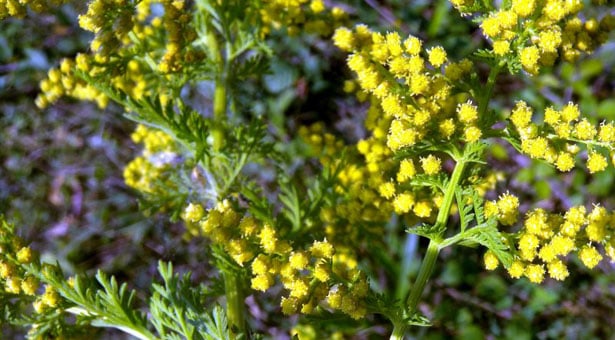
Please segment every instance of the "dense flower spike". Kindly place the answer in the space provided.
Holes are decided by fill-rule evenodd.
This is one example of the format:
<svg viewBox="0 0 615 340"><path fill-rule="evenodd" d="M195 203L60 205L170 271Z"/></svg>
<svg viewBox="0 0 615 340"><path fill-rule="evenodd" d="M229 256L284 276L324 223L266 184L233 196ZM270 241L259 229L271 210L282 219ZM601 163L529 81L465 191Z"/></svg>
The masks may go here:
<svg viewBox="0 0 615 340"><path fill-rule="evenodd" d="M538 74L541 66L552 66L558 56L567 61L576 61L582 53L590 53L597 47L606 41L609 32L615 29L615 18L612 13L608 13L600 19L589 17L581 13L585 4L581 1L564 1L558 0L536 1L515 0L506 2L499 8L489 10L488 16L481 22L480 27L483 33L493 44L493 53L498 56L505 57L509 61L518 60L525 71L532 75ZM473 6L474 1L460 1L456 0L450 2L464 14L481 8Z"/></svg>
<svg viewBox="0 0 615 340"><path fill-rule="evenodd" d="M595 245L601 245L605 250L611 261L615 261L611 239L615 233L615 226L612 221L615 214L600 206L595 206L589 214L583 206L570 208L564 215L547 213L541 209L537 209L528 213L515 248L518 252L516 259L508 269L510 276L516 278L523 276L527 277L530 281L538 283L542 282L545 274L556 280L564 280L569 274L567 267L563 260L571 253L577 253L578 257L585 266L591 269L600 263L603 258ZM486 254L485 261L486 269L493 268L492 262L488 262Z"/></svg>
<svg viewBox="0 0 615 340"><path fill-rule="evenodd" d="M172 168L178 157L179 150L178 146L172 137L161 131L145 127L144 125L138 125L135 131L131 136L134 142L143 144L144 148L141 156L137 157L126 166L123 173L126 184L135 189L148 194L153 194L167 190L169 185L173 183L167 179L172 175Z"/></svg>
<svg viewBox="0 0 615 340"><path fill-rule="evenodd" d="M611 135L613 131L614 122L602 122L598 128L585 118L581 118L581 112L576 104L569 103L558 110L552 106L545 110L543 124L538 124L533 121L533 111L524 101L518 101L509 118L521 140L521 151L533 158L540 159L554 165L558 170L565 172L573 170L575 162L575 155L578 151L578 145L586 145L589 150L587 161L587 169L592 173L604 171L608 165L606 154L612 154L615 150L615 144Z"/></svg>
<svg viewBox="0 0 615 340"><path fill-rule="evenodd" d="M0 20L8 16L22 17L26 15L28 8L36 12L41 13L47 11L64 3L68 0L0 0Z"/></svg>

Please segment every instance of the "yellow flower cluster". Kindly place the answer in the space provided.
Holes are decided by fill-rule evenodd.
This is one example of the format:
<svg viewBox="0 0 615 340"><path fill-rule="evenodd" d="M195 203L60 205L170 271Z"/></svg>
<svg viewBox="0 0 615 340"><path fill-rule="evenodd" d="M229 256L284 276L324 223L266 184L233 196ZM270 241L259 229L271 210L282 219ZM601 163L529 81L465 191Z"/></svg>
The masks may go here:
<svg viewBox="0 0 615 340"><path fill-rule="evenodd" d="M262 245L263 252L252 262L252 271L254 275L252 282L252 287L257 290L265 291L275 283L275 278L278 277L289 293L281 302L282 311L286 314L293 314L299 312L306 314L311 313L317 305L326 302L331 308L338 309L356 319L364 317L367 311L364 299L368 291L368 285L366 276L358 270L356 261L342 253L336 253L333 246L326 241L315 241L307 250L298 250L287 248L285 252L280 252Z"/></svg>
<svg viewBox="0 0 615 340"><path fill-rule="evenodd" d="M537 74L541 65L552 66L559 54L565 61L573 61L579 58L581 53L589 53L607 40L609 32L615 29L615 17L611 14L607 14L599 21L595 18L582 19L579 13L583 8L583 2L578 0L569 1L557 0L538 1L534 0L515 0L504 2L505 6L489 14L480 25L484 35L493 41L493 51L497 56L518 58L524 70L531 74ZM469 4L469 1L451 1L462 13Z"/></svg>
<svg viewBox="0 0 615 340"><path fill-rule="evenodd" d="M118 1L94 0L89 3L87 13L79 16L79 23L80 27L95 34L95 38L91 41L90 46L93 51L106 55L114 51L115 48L129 41L128 34L134 27L133 15L134 9L134 3L124 0Z"/></svg>
<svg viewBox="0 0 615 340"><path fill-rule="evenodd" d="M335 203L335 208L324 208L320 213L321 220L325 225L327 239L335 245L351 244L358 245L365 240L366 236L361 229L355 226L368 224L373 226L373 232L377 233L380 228L384 227L392 211L391 205L379 195L379 187L382 183L381 176L371 176L369 171L362 162L356 149L344 146L343 141L337 138L332 134L325 132L322 124L315 124L309 127L303 127L299 129L299 134L302 140L311 147L323 166L328 167L332 173L337 173L337 184L334 190L346 199ZM387 147L383 147L382 152L388 151ZM340 155L345 155L345 159L341 159Z"/></svg>
<svg viewBox="0 0 615 340"><path fill-rule="evenodd" d="M191 234L206 236L216 244L223 246L225 250L239 265L243 266L250 262L253 277L251 283L253 290L266 291L274 285L277 276L289 294L281 300L282 311L286 314L303 313L309 315L319 303L329 302L331 307L342 311L355 318L362 318L366 313L366 307L363 301L368 289L367 280L364 274L358 270L356 261L345 253L337 254L332 244L327 241L317 241L305 250L294 249L289 242L283 239L278 230L267 224L263 224L251 216L242 216L233 206L227 199L208 212L200 205L191 203L185 208L182 216ZM336 304L338 297L344 301L340 304Z"/></svg>
<svg viewBox="0 0 615 340"><path fill-rule="evenodd" d="M569 274L567 267L563 260L569 254L576 252L578 257L587 268L593 268L603 259L603 255L599 252L597 246L602 246L611 260L615 262L615 214L600 206L595 206L589 214L583 206L578 206L570 209L564 215L548 213L541 209L535 209L527 214L522 230L518 234L515 259L511 266L507 269L512 278L519 278L524 276L534 283L539 283L543 281L546 274L555 280L564 280ZM488 251L485 255L485 264L488 269L494 269L498 266L497 258Z"/></svg>
<svg viewBox="0 0 615 340"><path fill-rule="evenodd" d="M207 212L201 205L192 203L187 205L182 216L186 224L189 233L193 236L202 235L212 240L216 244L223 246L225 250L238 264L242 266L253 259L256 253L261 235L265 237L266 231L272 231L270 227L263 227L257 220L250 216L242 216L232 205L230 201L226 200L220 202L212 209ZM285 246L279 244L275 246L281 250ZM286 243L286 248L290 247Z"/></svg>
<svg viewBox="0 0 615 340"><path fill-rule="evenodd" d="M135 131L131 136L132 140L136 143L142 143L144 147L142 154L130 162L125 168L123 174L125 182L128 186L148 194L169 190L169 187L162 187L163 184L173 187L174 186L168 178L171 165L177 156L178 147L173 139L167 134L161 131L146 127L143 125L138 125Z"/></svg>
<svg viewBox="0 0 615 340"><path fill-rule="evenodd" d="M347 14L339 7L327 8L323 0L272 0L263 2L263 6L260 10L260 16L263 26L261 34L265 36L271 32L277 30L287 30L289 35L294 35L303 32L325 36L330 35L333 29L338 26L347 19Z"/></svg>
<svg viewBox="0 0 615 340"><path fill-rule="evenodd" d="M299 136L311 149L311 154L318 157L319 161L325 166L329 166L340 156L339 152L343 149L344 145L343 141L338 139L332 134L325 131L325 127L323 123L316 123L309 126L301 126L298 131Z"/></svg>
<svg viewBox="0 0 615 340"><path fill-rule="evenodd" d="M2 219L0 219L0 262L0 289L7 293L15 296L20 295L27 301L32 301L33 309L36 313L40 313L46 309L58 307L60 303L61 297L56 290L49 286L45 286L44 292L40 295L41 285L38 279L27 272L22 265L38 262L38 255L28 246L23 245L23 240L14 234L14 227Z"/></svg>
<svg viewBox="0 0 615 340"><path fill-rule="evenodd" d="M515 196L507 192L506 194L501 195L497 201L485 201L484 212L486 217L488 218L493 216L497 217L499 223L505 225L510 226L514 225L517 221L518 217L519 199Z"/></svg>
<svg viewBox="0 0 615 340"><path fill-rule="evenodd" d="M559 170L565 172L569 171L575 166L575 154L580 150L578 144L586 144L589 150L587 162L587 168L591 174L605 170L608 165L607 157L599 150L605 150L611 152L615 151L615 124L611 122L604 122L597 128L585 118L581 118L581 114L576 104L569 103L560 110L550 107L544 111L544 123L539 125L532 121L533 111L524 101L518 101L509 118L521 138L521 151L533 158L544 160L552 164Z"/></svg>
<svg viewBox="0 0 615 340"><path fill-rule="evenodd" d="M100 0L90 2L87 12L79 17L79 24L83 29L93 32L95 36L91 43L92 55L78 54L74 60L64 60L59 68L50 70L47 78L40 83L42 92L37 99L37 105L42 109L63 96L68 96L83 100L94 100L101 108L106 106L109 100L105 95L79 78L75 72L80 72L94 78L103 75L110 85L137 100L148 94L159 94L165 97L169 92L164 83L168 80L165 76L171 73L179 72L184 67L205 58L204 53L198 52L192 44L197 35L191 24L192 11L184 1L160 0L161 1L145 0L135 3L127 1L112 2ZM152 6L161 6L164 10L160 16L155 16L151 10Z"/></svg>
<svg viewBox="0 0 615 340"><path fill-rule="evenodd" d="M439 46L425 49L421 40L413 35L403 38L395 31L384 34L371 31L366 25L358 25L354 29L338 28L333 37L335 45L349 53L348 62L350 69L356 73L361 95L369 94L371 104L364 124L371 133L371 137L358 143L356 147L365 160L365 184L377 193L384 202L378 204L383 207L390 206L395 212L421 218L433 217L443 197L428 190L411 186L409 182L418 174L433 176L441 172L444 161L439 154L427 154L395 159L392 154L423 143L448 142L477 142L484 134L478 124L480 119L478 109L466 93L454 86L474 69L472 62L466 59L459 62L450 62L445 50Z"/></svg>
<svg viewBox="0 0 615 340"><path fill-rule="evenodd" d="M27 12L28 8L36 12L40 13L49 10L49 9L60 5L66 2L66 0L0 0L0 19L10 16L19 17L23 17Z"/></svg>
<svg viewBox="0 0 615 340"><path fill-rule="evenodd" d="M92 61L90 57L84 54L79 54L75 60L67 59L63 60L59 68L54 68L49 70L46 78L40 82L40 88L42 92L37 96L35 103L40 108L44 108L56 101L63 96L69 96L81 100L88 100L95 101L100 108L104 108L108 104L109 98L95 88L75 76L74 71L75 67L81 71L88 72L93 75L104 71L100 68L91 68Z"/></svg>

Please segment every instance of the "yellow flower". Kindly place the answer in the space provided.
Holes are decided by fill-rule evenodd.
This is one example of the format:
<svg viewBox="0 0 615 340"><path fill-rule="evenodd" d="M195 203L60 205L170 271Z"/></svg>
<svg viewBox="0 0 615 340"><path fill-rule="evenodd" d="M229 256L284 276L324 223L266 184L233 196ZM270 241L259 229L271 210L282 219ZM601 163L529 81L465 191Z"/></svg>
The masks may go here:
<svg viewBox="0 0 615 340"><path fill-rule="evenodd" d="M583 264L590 269L594 268L602 259L603 258L596 249L595 247L591 246L584 246L579 252L579 257Z"/></svg>
<svg viewBox="0 0 615 340"><path fill-rule="evenodd" d="M550 125L554 126L560 122L560 113L552 107L547 107L549 108L545 109L544 116L544 122Z"/></svg>
<svg viewBox="0 0 615 340"><path fill-rule="evenodd" d="M576 137L582 140L592 140L596 136L597 132L595 128L587 119L584 119L577 123L575 127L575 131Z"/></svg>
<svg viewBox="0 0 615 340"><path fill-rule="evenodd" d="M26 264L31 262L33 258L32 250L28 247L23 247L17 252L16 257L18 262Z"/></svg>
<svg viewBox="0 0 615 340"><path fill-rule="evenodd" d="M459 120L465 124L470 124L474 122L478 119L478 111L476 106L474 105L469 101L468 102L460 104L458 106L456 111L458 116Z"/></svg>
<svg viewBox="0 0 615 340"><path fill-rule="evenodd" d="M608 163L606 159L606 157L599 153L598 152L592 151L589 155L587 162L587 167L590 173L594 173L602 171L607 167Z"/></svg>
<svg viewBox="0 0 615 340"><path fill-rule="evenodd" d="M521 252L521 257L525 260L532 261L536 255L536 251L539 245L539 240L534 234L524 233L521 237L519 241L519 249Z"/></svg>
<svg viewBox="0 0 615 340"><path fill-rule="evenodd" d="M278 243L275 229L269 225L265 225L261 231L259 235L261 245L265 251L270 254L275 252Z"/></svg>
<svg viewBox="0 0 615 340"><path fill-rule="evenodd" d="M269 270L269 261L268 257L262 254L261 254L252 262L251 269L252 267L252 272L257 275L261 275L267 273Z"/></svg>
<svg viewBox="0 0 615 340"><path fill-rule="evenodd" d="M274 282L273 277L269 274L261 274L263 275L258 275L252 278L251 283L251 287L256 290L263 291L263 292L270 288L273 284Z"/></svg>
<svg viewBox="0 0 615 340"><path fill-rule="evenodd" d="M570 153L563 151L558 155L557 159L556 164L557 169L563 172L567 172L571 170L574 166L574 159Z"/></svg>
<svg viewBox="0 0 615 340"><path fill-rule="evenodd" d="M453 119L449 118L440 122L439 127L439 131L442 136L446 139L448 139L454 134L455 130L455 124Z"/></svg>
<svg viewBox="0 0 615 340"><path fill-rule="evenodd" d="M426 91L429 85L429 78L424 74L417 74L412 77L410 85L410 89L412 93L412 94L417 95L424 94Z"/></svg>
<svg viewBox="0 0 615 340"><path fill-rule="evenodd" d="M335 32L332 39L335 45L342 50L348 52L353 50L355 42L354 38L353 33L350 29L343 27L339 27Z"/></svg>
<svg viewBox="0 0 615 340"><path fill-rule="evenodd" d="M418 55L421 50L422 46L422 44L421 40L414 36L409 36L404 42L403 44L405 48L407 53L411 55Z"/></svg>
<svg viewBox="0 0 615 340"><path fill-rule="evenodd" d="M286 315L290 315L295 313L298 311L299 307L299 300L295 297L283 297L281 303L282 312Z"/></svg>
<svg viewBox="0 0 615 340"><path fill-rule="evenodd" d="M387 182L382 184L381 184L378 189L380 194L383 198L389 199L395 195L395 185L391 182Z"/></svg>
<svg viewBox="0 0 615 340"><path fill-rule="evenodd" d="M472 143L477 141L482 137L483 133L478 127L474 126L467 126L463 134L463 137L468 143Z"/></svg>
<svg viewBox="0 0 615 340"><path fill-rule="evenodd" d="M545 271L543 266L541 265L536 264L532 264L527 266L525 270L525 275L531 282L536 283L541 283L544 279L544 275Z"/></svg>
<svg viewBox="0 0 615 340"><path fill-rule="evenodd" d="M51 307L55 307L59 304L60 300L60 296L54 288L50 286L46 286L45 292L42 296L41 300L43 304L48 306Z"/></svg>
<svg viewBox="0 0 615 340"><path fill-rule="evenodd" d="M538 41L538 45L542 51L542 52L555 53L560 45L562 41L561 31L554 29L549 29L551 30L546 30L539 33Z"/></svg>
<svg viewBox="0 0 615 340"><path fill-rule="evenodd" d="M568 123L577 120L580 115L580 111L579 110L578 105L574 104L570 102L562 109L561 113L561 117L563 121Z"/></svg>
<svg viewBox="0 0 615 340"><path fill-rule="evenodd" d="M183 218L187 221L192 222L197 222L203 218L205 214L204 208L201 205L197 204L190 203L185 209L183 214Z"/></svg>
<svg viewBox="0 0 615 340"><path fill-rule="evenodd" d="M391 56L395 57L400 56L403 52L401 41L401 39L398 33L396 32L389 32L386 36L386 44L389 52Z"/></svg>
<svg viewBox="0 0 615 340"><path fill-rule="evenodd" d="M429 155L429 156L425 158L421 158L420 160L422 168L425 174L430 175L434 175L439 173L441 169L441 160L433 155Z"/></svg>
<svg viewBox="0 0 615 340"><path fill-rule="evenodd" d="M498 40L493 43L493 50L495 54L499 56L503 56L507 54L510 50L510 42L506 40Z"/></svg>
<svg viewBox="0 0 615 340"><path fill-rule="evenodd" d="M555 255L560 256L565 256L569 253L575 248L575 244L572 238L560 235L557 235L551 239L550 244L549 242L551 248Z"/></svg>
<svg viewBox="0 0 615 340"><path fill-rule="evenodd" d="M601 124L598 138L599 138L600 141L610 143L615 142L615 126L612 121L607 124L605 123Z"/></svg>
<svg viewBox="0 0 615 340"><path fill-rule="evenodd" d="M525 271L525 267L521 261L516 260L512 263L508 269L508 275L514 279L517 279L521 277Z"/></svg>
<svg viewBox="0 0 615 340"><path fill-rule="evenodd" d="M501 33L502 29L500 22L495 16L493 16L486 18L480 25L483 31L483 32L487 37L492 38L496 37L497 35Z"/></svg>
<svg viewBox="0 0 615 340"><path fill-rule="evenodd" d="M484 206L484 213L486 218L491 218L489 217L497 216L499 212L497 204L495 201L485 201Z"/></svg>
<svg viewBox="0 0 615 340"><path fill-rule="evenodd" d="M445 50L440 46L427 50L429 62L435 67L439 67L444 64L447 60L447 54Z"/></svg>
<svg viewBox="0 0 615 340"><path fill-rule="evenodd" d="M518 101L516 104L514 109L512 110L510 118L514 125L519 130L526 127L531 123L532 115L532 111L530 107L528 107L527 103L523 101Z"/></svg>
<svg viewBox="0 0 615 340"><path fill-rule="evenodd" d="M400 184L401 183L405 182L415 176L416 172L416 170L413 161L410 159L405 159L400 162L399 172L398 170L397 176L397 180Z"/></svg>
<svg viewBox="0 0 615 340"><path fill-rule="evenodd" d="M432 209L431 204L427 201L422 200L422 201L417 202L414 206L413 210L414 214L418 217L425 218L429 217L431 214Z"/></svg>
<svg viewBox="0 0 615 340"><path fill-rule="evenodd" d="M499 263L499 261L495 254L490 250L488 250L484 255L484 260L485 268L488 270L494 270L498 267Z"/></svg>
<svg viewBox="0 0 615 340"><path fill-rule="evenodd" d="M315 278L321 282L326 282L329 280L330 276L330 267L327 262L321 261L315 266L313 274L314 278Z"/></svg>
<svg viewBox="0 0 615 340"><path fill-rule="evenodd" d="M399 214L403 214L409 212L415 202L414 200L414 196L410 193L403 193L398 195L397 195L394 201L393 200L393 205L396 213Z"/></svg>
<svg viewBox="0 0 615 340"><path fill-rule="evenodd" d="M536 0L513 0L512 3L511 9L521 17L526 17L531 15L536 7Z"/></svg>
<svg viewBox="0 0 615 340"><path fill-rule="evenodd" d="M554 279L559 280L564 280L567 276L568 278L569 273L565 264L560 260L551 261L548 265L549 276Z"/></svg>
<svg viewBox="0 0 615 340"><path fill-rule="evenodd" d="M529 46L531 47L526 47L521 50L520 55L520 60L522 65L527 72L531 74L538 74L538 60L540 56L540 52L536 46Z"/></svg>
<svg viewBox="0 0 615 340"><path fill-rule="evenodd" d="M24 294L32 296L35 295L37 289L39 284L37 279L32 276L30 276L21 282L21 289L24 293Z"/></svg>
<svg viewBox="0 0 615 340"><path fill-rule="evenodd" d="M292 269L302 270L304 269L308 266L309 260L306 254L302 252L298 252L292 254L289 259L289 263Z"/></svg>
<svg viewBox="0 0 615 340"><path fill-rule="evenodd" d="M322 0L312 0L310 4L310 9L315 13L319 13L325 10L325 6Z"/></svg>
<svg viewBox="0 0 615 340"><path fill-rule="evenodd" d="M317 258L326 259L331 259L335 253L335 250L331 244L325 240L326 241L314 241L313 245L310 247L310 251L311 255Z"/></svg>
<svg viewBox="0 0 615 340"><path fill-rule="evenodd" d="M515 196L507 192L499 197L497 204L497 208L499 212L498 218L500 222L505 225L512 225L517 222L519 203L519 199Z"/></svg>

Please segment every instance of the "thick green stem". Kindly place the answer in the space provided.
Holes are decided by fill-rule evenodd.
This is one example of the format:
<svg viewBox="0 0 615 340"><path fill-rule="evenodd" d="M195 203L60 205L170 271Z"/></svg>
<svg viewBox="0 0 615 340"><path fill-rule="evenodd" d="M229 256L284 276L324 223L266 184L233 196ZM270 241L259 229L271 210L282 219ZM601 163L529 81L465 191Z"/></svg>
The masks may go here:
<svg viewBox="0 0 615 340"><path fill-rule="evenodd" d="M433 271L440 249L439 245L441 241L438 237L433 237L430 241L427 251L420 268L419 273L414 285L411 287L411 291L407 301L407 307L410 315L414 314L427 282ZM436 221L436 227L446 226L447 224L450 211L455 195L455 191L461 179L465 167L465 163L462 159L457 161L456 165L450 180L446 189L444 199L439 211Z"/></svg>
<svg viewBox="0 0 615 340"><path fill-rule="evenodd" d="M230 270L226 271L223 271L223 275L225 287L226 305L228 322L231 327L232 333L235 337L240 334L245 334L245 317L244 313L245 309L245 297L244 290L241 284L241 281L237 273Z"/></svg>
<svg viewBox="0 0 615 340"><path fill-rule="evenodd" d="M403 340L405 335L406 331L407 328L401 325L395 325L392 333L390 337L390 340Z"/></svg>
<svg viewBox="0 0 615 340"><path fill-rule="evenodd" d="M418 303L426 285L426 284L432 273L439 253L439 244L437 241L431 240L428 247L427 252L424 258L417 278L415 283L411 289L411 293L407 301L408 311L411 315L415 313Z"/></svg>

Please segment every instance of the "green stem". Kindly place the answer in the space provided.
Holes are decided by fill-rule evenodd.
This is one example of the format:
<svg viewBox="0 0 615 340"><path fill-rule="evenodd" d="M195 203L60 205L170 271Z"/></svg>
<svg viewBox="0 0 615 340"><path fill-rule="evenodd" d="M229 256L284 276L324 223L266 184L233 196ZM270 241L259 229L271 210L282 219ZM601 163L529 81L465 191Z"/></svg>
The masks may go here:
<svg viewBox="0 0 615 340"><path fill-rule="evenodd" d="M496 80L500 72L502 65L499 64L491 68L485 87L485 91L481 95L479 106L479 117L485 117L486 111L487 111L489 102L492 95Z"/></svg>
<svg viewBox="0 0 615 340"><path fill-rule="evenodd" d="M226 83L222 76L216 79L215 84L213 107L214 118L212 131L213 141L213 150L218 151L223 147L224 143L224 133L221 122L226 118L227 99L226 88Z"/></svg>
<svg viewBox="0 0 615 340"><path fill-rule="evenodd" d="M207 46L209 50L209 57L218 65L218 73L215 79L215 85L213 101L213 117L214 117L212 130L213 144L213 148L216 152L221 149L224 143L224 132L220 123L226 118L227 104L227 62L220 48L217 37L211 27L209 27L207 35Z"/></svg>
<svg viewBox="0 0 615 340"><path fill-rule="evenodd" d="M439 0L434 10L433 15L430 21L427 32L429 37L431 38L435 37L439 30L442 25L443 19L448 10L448 0Z"/></svg>
<svg viewBox="0 0 615 340"><path fill-rule="evenodd" d="M245 295L238 273L230 270L222 272L224 278L226 302L227 316L232 332L233 337L236 337L241 334L245 334L245 317L244 313L245 307Z"/></svg>
<svg viewBox="0 0 615 340"><path fill-rule="evenodd" d="M411 289L410 295L407 300L407 307L410 315L414 314L427 282L432 274L440 249L440 237L433 237L430 241L426 254L421 265L417 279ZM455 195L455 191L460 181L466 164L463 159L458 159L456 165L446 190L443 202L438 214L435 224L437 228L447 225L449 214Z"/></svg>
<svg viewBox="0 0 615 340"><path fill-rule="evenodd" d="M395 325L392 333L390 337L390 340L403 340L407 329L405 326L401 325Z"/></svg>
<svg viewBox="0 0 615 340"><path fill-rule="evenodd" d="M427 282L433 271L439 252L439 242L437 241L431 240L428 247L427 252L420 267L419 273L414 285L412 286L410 295L407 301L408 310L410 315L414 314Z"/></svg>

